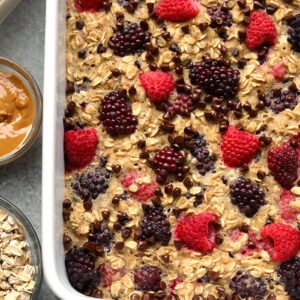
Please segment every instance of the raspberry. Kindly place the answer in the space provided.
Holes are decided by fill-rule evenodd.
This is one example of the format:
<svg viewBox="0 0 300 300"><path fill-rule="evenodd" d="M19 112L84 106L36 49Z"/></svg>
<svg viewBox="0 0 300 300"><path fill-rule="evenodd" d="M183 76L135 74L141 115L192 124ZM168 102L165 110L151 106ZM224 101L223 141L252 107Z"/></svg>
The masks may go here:
<svg viewBox="0 0 300 300"><path fill-rule="evenodd" d="M143 181L143 175L137 172L133 171L130 172L126 173L121 180L122 184L124 187L126 189L132 194L135 199L141 202L145 202L154 197L155 196L155 192L158 188L158 187L157 183L153 182L142 182L147 179L145 177ZM137 190L133 192L133 191L130 190L130 186L131 186L133 185L137 186Z"/></svg>
<svg viewBox="0 0 300 300"><path fill-rule="evenodd" d="M283 146L279 146L271 148L268 153L268 166L274 178L281 186L285 188L290 189L297 178L298 160L298 156L296 150L288 144L284 144Z"/></svg>
<svg viewBox="0 0 300 300"><path fill-rule="evenodd" d="M293 110L297 105L298 103L298 96L296 92L289 89L281 90L283 89L274 89L268 93L264 99L264 102L265 106L269 107L273 110L275 114L277 114L287 109Z"/></svg>
<svg viewBox="0 0 300 300"><path fill-rule="evenodd" d="M285 65L282 63L275 65L274 67L269 70L269 74L273 75L274 79L278 81L283 81L286 75L287 71Z"/></svg>
<svg viewBox="0 0 300 300"><path fill-rule="evenodd" d="M295 257L288 261L281 264L278 269L277 272L279 276L280 280L283 284L288 295L292 297L292 298L296 300L300 300L300 259L297 255Z"/></svg>
<svg viewBox="0 0 300 300"><path fill-rule="evenodd" d="M279 206L281 218L288 222L293 222L297 220L297 216L299 215L299 211L295 210L291 207L288 204L296 200L296 198L294 194L291 191L287 190L283 190L280 196Z"/></svg>
<svg viewBox="0 0 300 300"><path fill-rule="evenodd" d="M174 235L174 240L180 240L186 247L195 251L206 253L212 252L217 245L215 239L217 232L217 228L215 225L218 219L218 216L212 213L208 212L192 215L186 215L179 220L175 228Z"/></svg>
<svg viewBox="0 0 300 300"><path fill-rule="evenodd" d="M131 106L125 97L120 93L116 91L108 93L101 102L100 115L100 120L103 124L104 127L108 133L112 136L128 135L135 132L138 122L137 118L132 114L132 110Z"/></svg>
<svg viewBox="0 0 300 300"><path fill-rule="evenodd" d="M151 39L151 34L143 29L143 28L136 23L131 23L126 27L116 34L109 39L108 47L112 49L114 54L117 56L123 57L127 55L133 54L140 53L144 50L146 50L146 45L150 43Z"/></svg>
<svg viewBox="0 0 300 300"><path fill-rule="evenodd" d="M230 190L231 200L232 204L237 205L241 213L245 214L249 218L253 217L257 212L261 206L265 204L265 194L263 190L257 186L253 185L251 181L242 177L237 178L232 185L231 183Z"/></svg>
<svg viewBox="0 0 300 300"><path fill-rule="evenodd" d="M300 14L298 14L292 17L288 22L289 29L288 30L288 41L291 45L293 50L297 52L300 52L300 34L299 36L300 30Z"/></svg>
<svg viewBox="0 0 300 300"><path fill-rule="evenodd" d="M110 245L114 235L111 231L106 224L100 222L96 222L91 225L89 233L89 241L94 243L97 245L95 246L100 246L104 248L107 251L109 251L111 247Z"/></svg>
<svg viewBox="0 0 300 300"><path fill-rule="evenodd" d="M104 1L105 0L75 0L75 7L77 11L82 12L99 12L101 8Z"/></svg>
<svg viewBox="0 0 300 300"><path fill-rule="evenodd" d="M96 199L100 194L105 193L108 187L108 181L110 177L110 173L107 170L103 169L96 168L96 169L88 171L87 173L79 175L71 184L71 186L74 190L76 194L82 198L85 201L92 199Z"/></svg>
<svg viewBox="0 0 300 300"><path fill-rule="evenodd" d="M159 268L152 266L148 265L144 265L144 266L140 268L135 270L134 275L134 282L136 286L139 290L148 291L158 291L159 289L159 285L161 281L161 271Z"/></svg>
<svg viewBox="0 0 300 300"><path fill-rule="evenodd" d="M264 244L264 248L269 254L272 260L281 262L286 261L290 259L297 254L300 248L300 232L289 225L283 224L277 224L273 223L265 226L261 232L261 235L263 239Z"/></svg>
<svg viewBox="0 0 300 300"><path fill-rule="evenodd" d="M65 159L67 167L72 169L75 168L81 168L89 164L93 159L96 153L98 142L98 137L96 129L91 128L89 129L85 129L74 131L76 130L70 130L65 132L64 139L64 143Z"/></svg>
<svg viewBox="0 0 300 300"><path fill-rule="evenodd" d="M192 111L193 112L196 108L196 106L192 99L193 98L189 95L178 94L177 97L177 98L174 102L170 102L168 105L167 110L168 111L171 118L175 117L176 115L180 115L184 117L189 117Z"/></svg>
<svg viewBox="0 0 300 300"><path fill-rule="evenodd" d="M250 299L261 300L265 299L265 297L267 293L267 287L262 278L256 278L247 273L243 272L237 272L237 273L232 279L230 283L230 288L233 292L239 296L244 299Z"/></svg>
<svg viewBox="0 0 300 300"><path fill-rule="evenodd" d="M162 206L155 204L151 206L149 205L143 205L144 216L141 220L140 224L140 228L138 238L141 241L145 241L154 239L154 241L162 244L163 245L168 245L171 237L170 226L168 219L163 210Z"/></svg>
<svg viewBox="0 0 300 300"><path fill-rule="evenodd" d="M208 7L207 12L211 19L211 22L210 27L215 28L219 28L227 26L227 27L231 27L233 21L232 16L228 8L229 7L216 5L217 6Z"/></svg>
<svg viewBox="0 0 300 300"><path fill-rule="evenodd" d="M185 159L184 155L180 152L173 149L169 147L165 147L156 154L154 158L154 164L156 176L156 180L159 184L163 184L167 182L168 176L174 175L177 180L181 181L184 179L186 171L187 171L184 165Z"/></svg>
<svg viewBox="0 0 300 300"><path fill-rule="evenodd" d="M198 15L199 11L199 5L197 0L160 0L156 6L155 5L155 10L156 14L159 18L164 19L171 22L183 22L188 21L194 18Z"/></svg>
<svg viewBox="0 0 300 300"><path fill-rule="evenodd" d="M234 126L229 126L227 131L222 135L221 149L222 153L222 158L225 165L229 167L236 168L244 166L246 164L250 163L253 158L257 153L260 147L259 139L255 136L247 132L237 130Z"/></svg>
<svg viewBox="0 0 300 300"><path fill-rule="evenodd" d="M191 154L198 160L197 168L200 174L203 176L209 172L214 170L215 168L215 163L216 159L214 154L212 154L209 152L207 143L205 139L204 135L197 132L192 136L186 137L186 147L190 150Z"/></svg>
<svg viewBox="0 0 300 300"><path fill-rule="evenodd" d="M67 275L69 279L70 283L76 290L80 292L84 292L90 289L95 289L99 285L100 281L100 273L99 269L95 266L96 257L92 255L86 250L82 248L78 248L74 247L67 252L65 258L65 263Z"/></svg>
<svg viewBox="0 0 300 300"><path fill-rule="evenodd" d="M254 50L259 47L267 44L271 46L275 45L277 38L277 31L273 21L272 20L269 15L264 12L256 11L251 14L250 23L246 30L246 42L247 46L250 50Z"/></svg>
<svg viewBox="0 0 300 300"><path fill-rule="evenodd" d="M221 60L216 60L204 57L202 61L192 65L189 71L189 76L192 84L200 87L207 93L214 96L219 97L224 97L225 99L232 98L238 93L239 89L239 80L240 72L231 68L225 61Z"/></svg>
<svg viewBox="0 0 300 300"><path fill-rule="evenodd" d="M175 85L172 75L161 71L150 71L148 72L142 73L140 76L140 80L141 84L145 90L150 99L155 103L159 103L166 100L170 94L174 89Z"/></svg>

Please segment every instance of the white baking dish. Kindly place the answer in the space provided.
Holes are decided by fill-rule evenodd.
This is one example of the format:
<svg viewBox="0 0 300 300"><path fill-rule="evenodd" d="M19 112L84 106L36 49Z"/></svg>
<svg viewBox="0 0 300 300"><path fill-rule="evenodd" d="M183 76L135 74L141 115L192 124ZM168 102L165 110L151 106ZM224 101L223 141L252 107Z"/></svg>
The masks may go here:
<svg viewBox="0 0 300 300"><path fill-rule="evenodd" d="M83 295L74 290L69 283L65 272L64 261L64 254L62 241L63 231L62 204L64 197L63 133L63 123L65 91L65 0L47 0L46 32L45 57L44 90L44 113L43 136L43 188L42 231L43 239L42 240L44 272L47 283L55 294L62 300L74 300L95 299Z"/></svg>

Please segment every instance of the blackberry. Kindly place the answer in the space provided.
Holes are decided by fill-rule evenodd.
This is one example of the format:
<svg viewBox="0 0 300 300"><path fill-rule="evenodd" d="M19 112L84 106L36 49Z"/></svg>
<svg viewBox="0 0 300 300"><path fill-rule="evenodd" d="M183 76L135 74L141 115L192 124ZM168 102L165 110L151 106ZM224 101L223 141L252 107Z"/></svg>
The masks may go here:
<svg viewBox="0 0 300 300"><path fill-rule="evenodd" d="M122 30L110 38L108 45L108 47L112 49L114 54L118 56L123 57L127 55L134 54L141 52L146 49L147 44L149 44L151 40L151 34L145 30L140 26L136 23L130 23L127 27L122 29Z"/></svg>
<svg viewBox="0 0 300 300"><path fill-rule="evenodd" d="M178 93L177 98L174 102L171 102L168 104L167 111L172 119L174 117L177 115L180 115L184 117L189 117L192 111L193 112L196 108L196 106L192 99L192 96L188 95L179 94Z"/></svg>
<svg viewBox="0 0 300 300"><path fill-rule="evenodd" d="M288 21L289 30L288 28L288 41L291 45L293 50L297 52L300 52L300 14L298 14L294 16Z"/></svg>
<svg viewBox="0 0 300 300"><path fill-rule="evenodd" d="M215 163L216 159L214 154L212 154L209 152L207 143L205 139L204 135L197 132L196 131L192 137L186 137L186 146L190 151L193 157L194 157L198 160L197 168L199 172L203 176L209 172L214 170L215 168Z"/></svg>
<svg viewBox="0 0 300 300"><path fill-rule="evenodd" d="M128 135L135 132L138 121L136 117L132 113L132 109L130 104L128 103L126 98L117 91L113 91L108 94L104 98L101 103L100 114L100 120L108 133L112 136Z"/></svg>
<svg viewBox="0 0 300 300"><path fill-rule="evenodd" d="M275 114L277 114L287 109L293 110L296 106L298 103L298 96L296 92L289 89L282 90L280 89L275 89L271 91L265 96L264 101L265 106L270 107Z"/></svg>
<svg viewBox="0 0 300 300"><path fill-rule="evenodd" d="M103 169L97 168L84 174L79 175L71 184L71 186L77 195L85 201L87 201L91 199L96 199L100 194L105 193L108 187L108 182L110 177L110 173L107 170Z"/></svg>
<svg viewBox="0 0 300 300"><path fill-rule="evenodd" d="M163 207L157 204L151 205L153 206L147 205L143 205L144 217L141 219L139 232L138 236L138 240L142 241L153 240L164 245L168 245L171 237L170 224L166 215L164 214Z"/></svg>
<svg viewBox="0 0 300 300"><path fill-rule="evenodd" d="M237 273L230 283L230 289L243 299L247 299L251 297L256 300L264 300L267 293L267 287L262 278L256 278L247 273L243 272L237 272Z"/></svg>
<svg viewBox="0 0 300 300"><path fill-rule="evenodd" d="M66 273L69 279L70 283L76 290L80 292L84 292L90 289L96 289L100 282L100 273L99 269L95 266L96 257L89 253L86 249L74 247L67 252L65 258Z"/></svg>
<svg viewBox="0 0 300 300"><path fill-rule="evenodd" d="M89 237L88 237L90 242L94 242L97 246L102 246L106 251L110 250L110 245L114 235L105 223L97 222L95 222L95 223L91 225L89 233Z"/></svg>
<svg viewBox="0 0 300 300"><path fill-rule="evenodd" d="M300 258L297 256L286 262L282 263L277 271L280 279L283 284L288 295L292 297L296 300L300 300Z"/></svg>
<svg viewBox="0 0 300 300"><path fill-rule="evenodd" d="M227 7L217 5L208 8L207 11L211 19L211 22L210 27L212 28L231 27L233 20L232 15Z"/></svg>
<svg viewBox="0 0 300 300"><path fill-rule="evenodd" d="M148 265L144 265L144 266L140 268L135 270L134 275L134 282L136 286L139 290L148 291L158 291L159 289L159 285L161 281L161 271L159 268L152 266Z"/></svg>
<svg viewBox="0 0 300 300"><path fill-rule="evenodd" d="M249 218L254 216L261 206L265 204L265 194L263 190L258 186L254 186L250 180L242 177L238 177L230 186L230 191L231 201L233 205L237 205L241 213L245 214Z"/></svg>
<svg viewBox="0 0 300 300"><path fill-rule="evenodd" d="M205 57L202 61L197 63L193 64L189 71L189 76L192 84L198 86L204 90L208 94L218 97L224 97L224 99L232 98L238 93L239 89L239 79L240 71L232 69L228 63L222 60L216 60Z"/></svg>
<svg viewBox="0 0 300 300"><path fill-rule="evenodd" d="M167 181L169 175L174 175L176 179L182 181L184 178L188 168L184 165L185 159L184 155L180 152L170 147L165 147L157 153L154 158L154 164L156 176L156 181L160 184L165 184Z"/></svg>

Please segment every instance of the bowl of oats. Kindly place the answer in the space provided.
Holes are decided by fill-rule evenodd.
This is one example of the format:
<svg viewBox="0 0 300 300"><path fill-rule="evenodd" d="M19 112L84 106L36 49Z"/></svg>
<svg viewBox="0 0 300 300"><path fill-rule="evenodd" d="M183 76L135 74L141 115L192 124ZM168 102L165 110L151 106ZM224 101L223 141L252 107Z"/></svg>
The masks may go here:
<svg viewBox="0 0 300 300"><path fill-rule="evenodd" d="M0 250L1 254L0 259L0 275L1 279L0 286L0 299L21 299L23 300L36 299L39 292L42 279L42 261L41 247L36 233L29 221L19 209L7 200L1 197L0 198Z"/></svg>

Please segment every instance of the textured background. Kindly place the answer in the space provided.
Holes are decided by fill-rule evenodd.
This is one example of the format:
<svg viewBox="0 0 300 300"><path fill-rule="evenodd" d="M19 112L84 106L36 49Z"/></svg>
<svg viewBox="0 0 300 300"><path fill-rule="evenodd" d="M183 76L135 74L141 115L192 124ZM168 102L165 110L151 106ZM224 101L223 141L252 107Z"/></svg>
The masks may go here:
<svg viewBox="0 0 300 300"><path fill-rule="evenodd" d="M22 0L19 5L0 27L0 55L12 59L26 68L31 72L42 90L43 86L44 37L45 17L45 4L46 0ZM42 145L40 137L29 153L15 162L7 166L0 168L0 194L18 206L30 220L40 236L41 230L41 155ZM56 299L44 283L41 292L37 300L52 300Z"/></svg>

